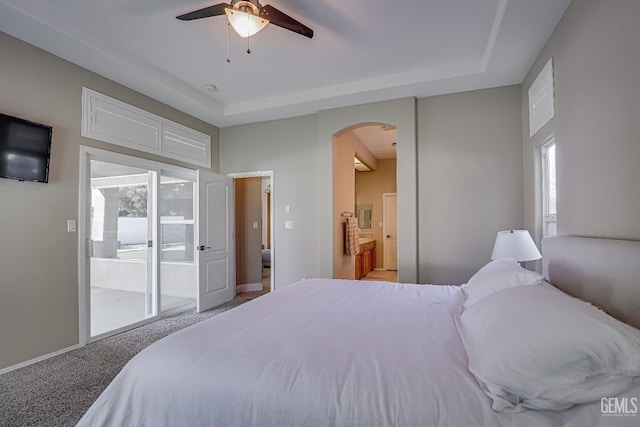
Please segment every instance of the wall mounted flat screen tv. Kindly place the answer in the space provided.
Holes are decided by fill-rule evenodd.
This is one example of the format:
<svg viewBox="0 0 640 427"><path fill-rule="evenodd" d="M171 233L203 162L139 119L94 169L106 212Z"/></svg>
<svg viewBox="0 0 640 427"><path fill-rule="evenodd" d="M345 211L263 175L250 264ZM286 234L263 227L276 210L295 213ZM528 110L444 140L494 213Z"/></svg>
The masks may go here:
<svg viewBox="0 0 640 427"><path fill-rule="evenodd" d="M52 127L32 122L0 113L0 177L25 181L48 182Z"/></svg>

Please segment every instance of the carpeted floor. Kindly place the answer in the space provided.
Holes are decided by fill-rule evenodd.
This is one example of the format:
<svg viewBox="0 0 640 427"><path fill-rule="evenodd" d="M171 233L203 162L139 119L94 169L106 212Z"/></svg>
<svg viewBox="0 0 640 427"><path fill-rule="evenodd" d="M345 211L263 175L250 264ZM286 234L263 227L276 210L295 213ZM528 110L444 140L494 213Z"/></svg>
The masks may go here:
<svg viewBox="0 0 640 427"><path fill-rule="evenodd" d="M237 298L223 305L201 313L189 312L178 314L115 336L92 343L84 347L23 368L0 375L0 427L45 426L74 426L90 406L127 362L133 356L152 343L174 332L244 303L246 299Z"/></svg>

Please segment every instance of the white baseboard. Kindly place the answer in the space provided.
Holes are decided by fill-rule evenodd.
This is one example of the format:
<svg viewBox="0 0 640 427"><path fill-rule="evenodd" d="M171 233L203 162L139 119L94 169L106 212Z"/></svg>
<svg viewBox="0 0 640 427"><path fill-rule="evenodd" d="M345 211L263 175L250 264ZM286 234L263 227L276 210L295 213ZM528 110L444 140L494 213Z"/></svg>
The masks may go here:
<svg viewBox="0 0 640 427"><path fill-rule="evenodd" d="M32 359L1 369L0 370L0 375L7 373L11 371L25 367L30 365L59 355L79 348L82 346L80 344L76 344L45 355Z"/></svg>
<svg viewBox="0 0 640 427"><path fill-rule="evenodd" d="M263 284L261 283L248 283L250 284L246 284L238 285L236 287L236 293L245 292L250 292L259 291L263 290Z"/></svg>

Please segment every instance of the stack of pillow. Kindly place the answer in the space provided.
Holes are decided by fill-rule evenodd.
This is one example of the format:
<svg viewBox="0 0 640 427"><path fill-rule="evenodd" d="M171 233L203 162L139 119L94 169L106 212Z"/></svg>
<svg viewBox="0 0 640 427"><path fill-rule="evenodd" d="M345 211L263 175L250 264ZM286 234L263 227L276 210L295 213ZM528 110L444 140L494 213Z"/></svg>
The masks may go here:
<svg viewBox="0 0 640 427"><path fill-rule="evenodd" d="M502 259L491 262L477 272L462 288L466 298L461 314L456 319L456 324L468 355L469 369L485 393L493 400L492 409L501 412L519 412L527 409L562 410L577 404L595 401L622 393L630 387L634 378L640 376L640 331L617 320L593 306L563 293L545 282L542 275L522 268L514 259Z"/></svg>

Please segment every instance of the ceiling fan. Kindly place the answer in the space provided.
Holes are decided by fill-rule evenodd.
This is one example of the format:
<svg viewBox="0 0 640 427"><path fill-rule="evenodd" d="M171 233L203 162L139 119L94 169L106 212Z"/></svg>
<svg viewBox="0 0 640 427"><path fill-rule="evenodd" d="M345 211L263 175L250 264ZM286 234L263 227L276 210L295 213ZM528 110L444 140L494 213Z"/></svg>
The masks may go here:
<svg viewBox="0 0 640 427"><path fill-rule="evenodd" d="M221 3L184 14L176 17L177 19L187 21L221 15L227 15L230 24L240 36L244 38L252 36L264 28L267 24L271 23L282 28L298 33L309 38L313 38L313 30L270 5L261 6L258 0L232 0L230 4L225 3Z"/></svg>

